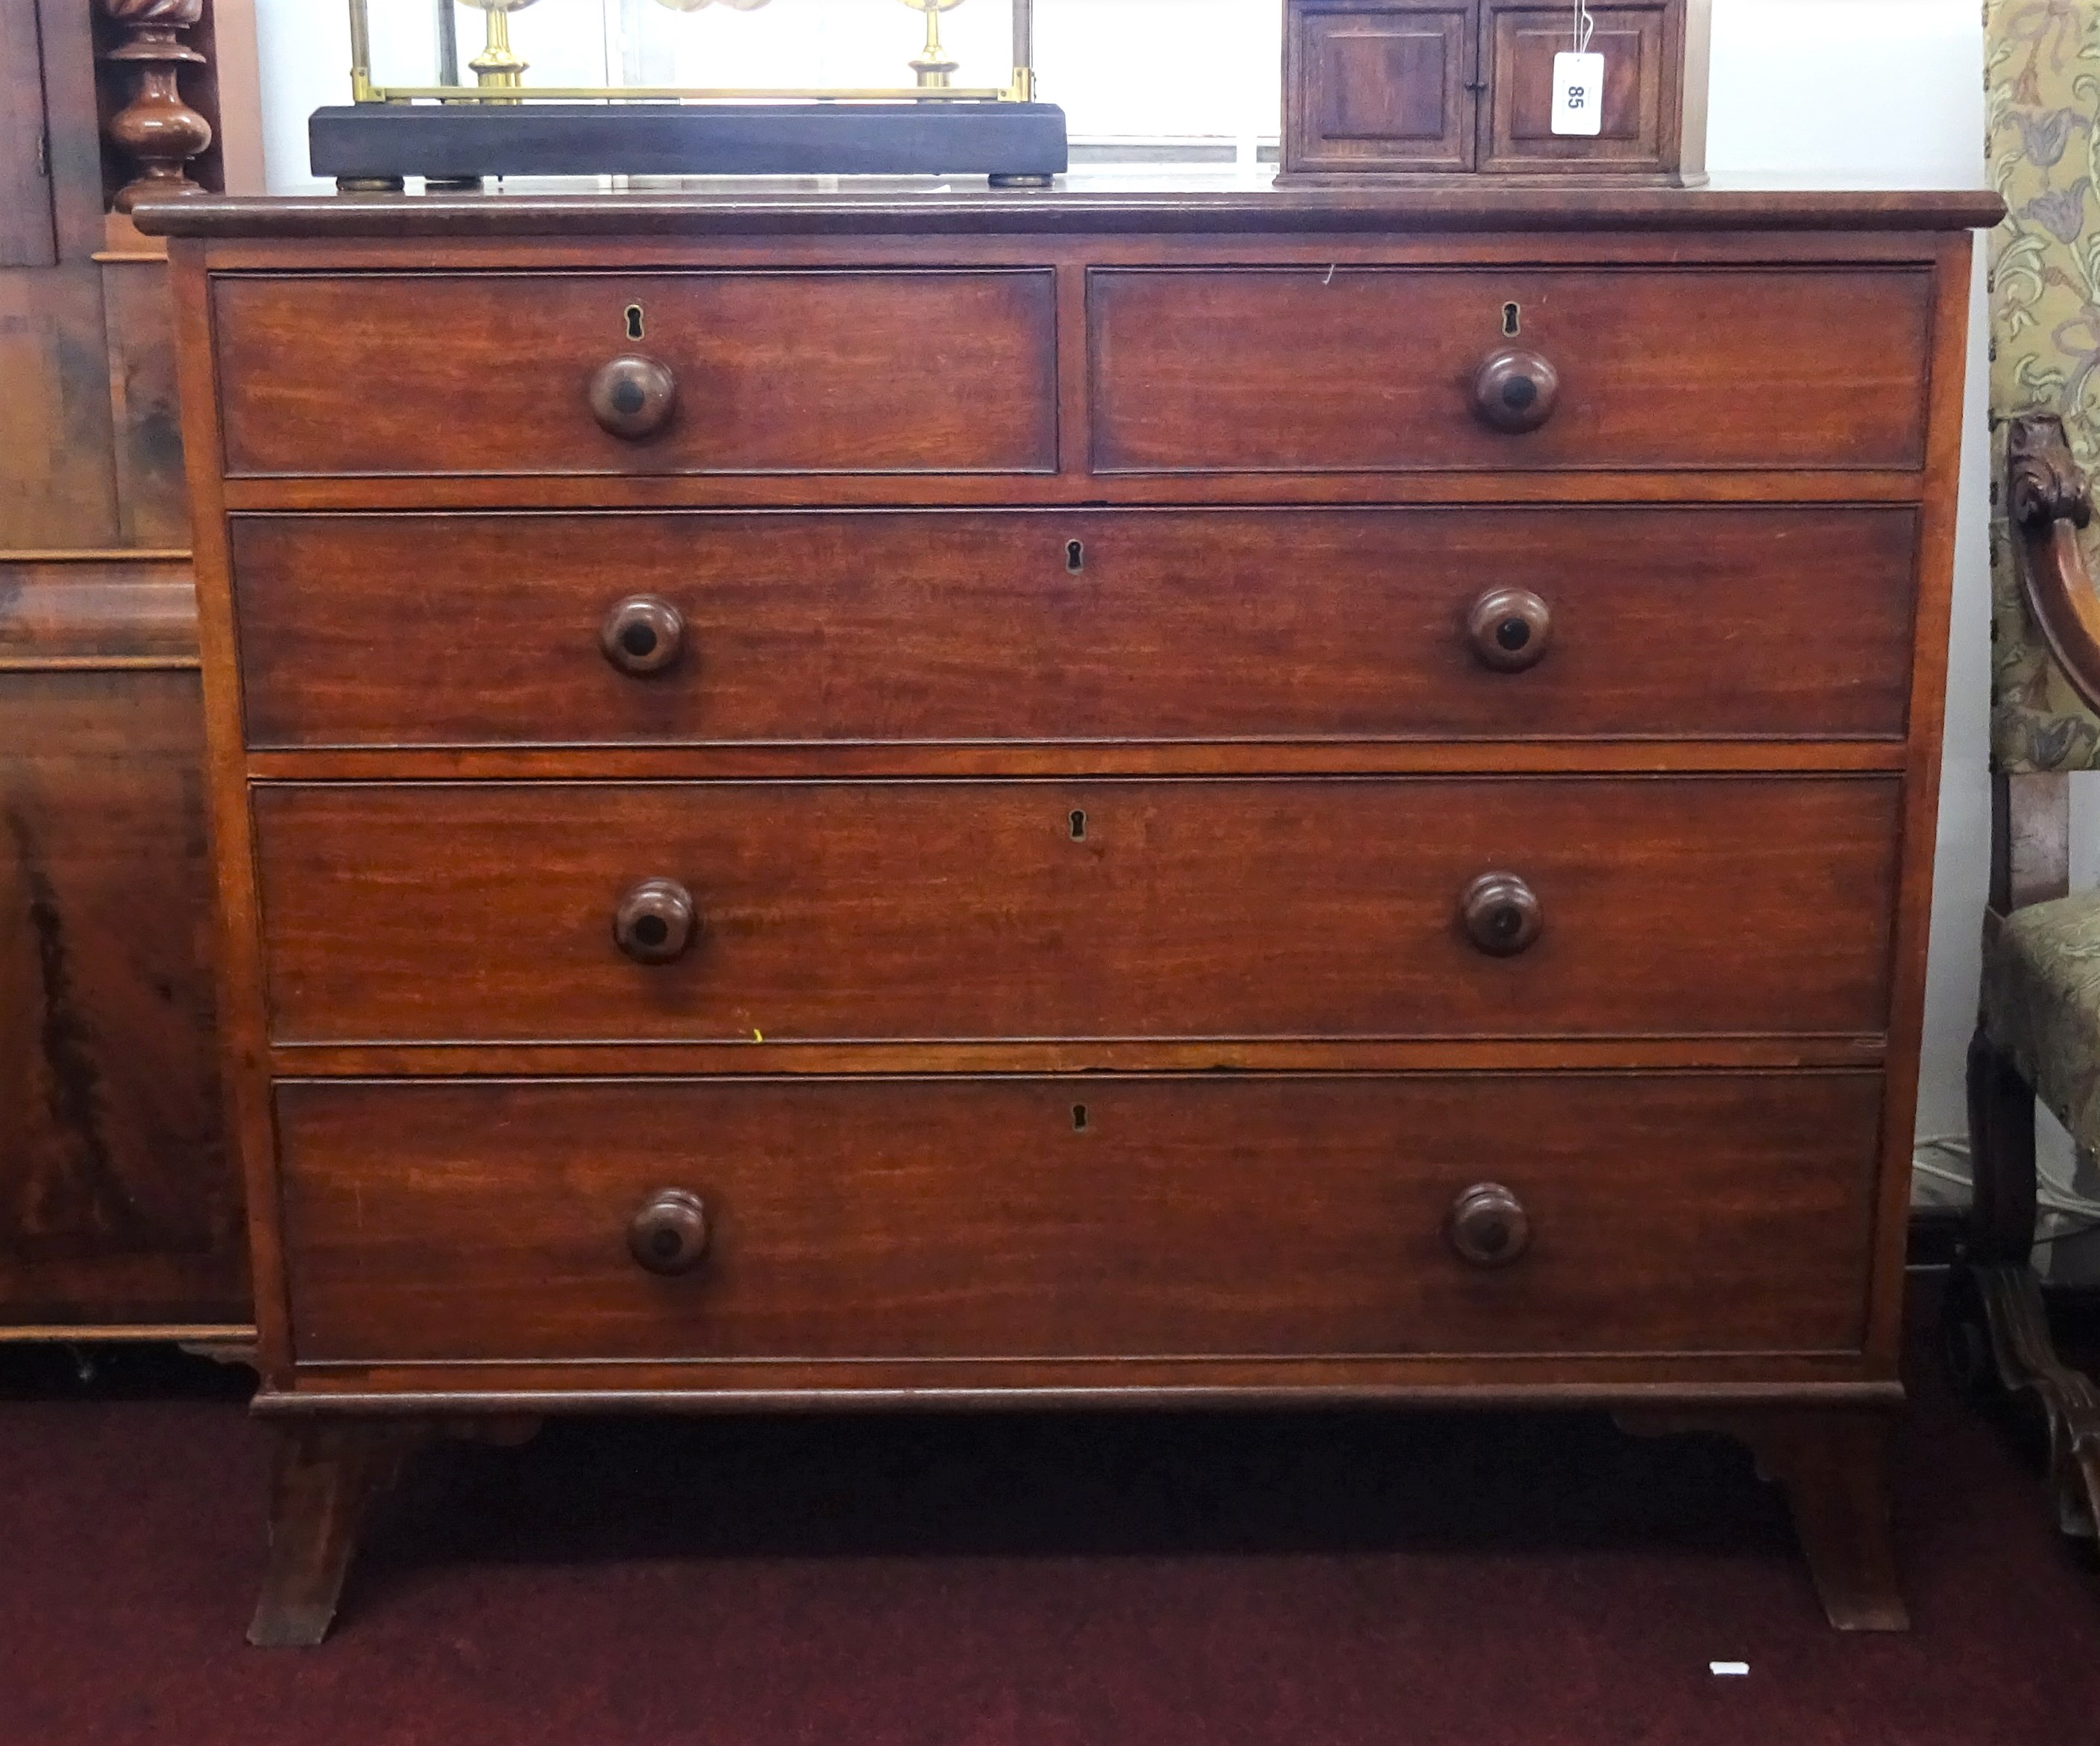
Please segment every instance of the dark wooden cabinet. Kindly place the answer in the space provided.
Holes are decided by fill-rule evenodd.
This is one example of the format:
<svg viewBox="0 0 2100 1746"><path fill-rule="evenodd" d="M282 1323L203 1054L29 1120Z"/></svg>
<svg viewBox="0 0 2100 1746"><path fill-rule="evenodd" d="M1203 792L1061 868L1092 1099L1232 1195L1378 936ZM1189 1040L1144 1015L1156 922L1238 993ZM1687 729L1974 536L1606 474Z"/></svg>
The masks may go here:
<svg viewBox="0 0 2100 1746"><path fill-rule="evenodd" d="M92 5L86 0L0 0L0 370L7 443L0 450L0 1340L172 1336L246 1342L250 1316L239 1178L224 1136L214 1022L196 621L164 253L105 212L106 197L138 169L102 131L136 88L139 64L109 56L141 29L171 46L183 29L213 47L210 4ZM181 64L181 90L216 113L215 69L210 60Z"/></svg>
<svg viewBox="0 0 2100 1746"><path fill-rule="evenodd" d="M203 746L193 653L153 666L149 638L140 635L137 666L114 669L0 668L0 901L19 922L0 935L0 1095L5 1160L0 1186L0 1333L86 1337L113 1333L238 1334L248 1315L240 1198L224 1144L210 976L210 864L204 833ZM187 564L167 586L182 595L180 628L191 634Z"/></svg>
<svg viewBox="0 0 2100 1746"><path fill-rule="evenodd" d="M170 206L199 537L231 1082L251 1183L265 1382L257 1405L285 1427L272 1567L255 1639L310 1642L325 1629L373 1483L421 1431L585 1408L1388 1401L1588 1403L1736 1431L1788 1488L1831 1616L1850 1627L1899 1624L1885 1510L1934 827L1970 247L1988 197L1604 194L1508 188L1460 199L1392 192L599 200L397 198ZM492 297L543 340L492 367L464 313ZM945 364L903 395L907 360Z"/></svg>
<svg viewBox="0 0 2100 1746"><path fill-rule="evenodd" d="M1577 46L1576 8L1555 0L1286 0L1283 166L1286 177L1400 176L1470 172L1546 178L1597 175L1688 185L1703 180L1710 0L1627 0L1587 8L1594 26L1582 40L1605 62L1599 131L1595 136L1556 136L1551 126L1555 56Z"/></svg>

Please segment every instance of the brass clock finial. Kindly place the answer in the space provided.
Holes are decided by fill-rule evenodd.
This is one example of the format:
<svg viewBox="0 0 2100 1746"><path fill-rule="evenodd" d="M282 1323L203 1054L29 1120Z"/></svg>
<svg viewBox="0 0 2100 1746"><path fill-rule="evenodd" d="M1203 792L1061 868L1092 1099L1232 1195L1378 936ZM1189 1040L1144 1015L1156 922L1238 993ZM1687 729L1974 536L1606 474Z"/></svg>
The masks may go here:
<svg viewBox="0 0 2100 1746"><path fill-rule="evenodd" d="M477 75L478 82L483 87L510 88L520 86L528 64L516 55L510 42L507 15L536 3L536 0L465 0L466 3L489 14L484 47L469 64Z"/></svg>
<svg viewBox="0 0 2100 1746"><path fill-rule="evenodd" d="M961 0L903 0L904 4L926 13L927 38L920 57L909 63L915 73L917 86L922 89L944 89L949 87L960 64L947 58L940 35L940 15L961 3Z"/></svg>

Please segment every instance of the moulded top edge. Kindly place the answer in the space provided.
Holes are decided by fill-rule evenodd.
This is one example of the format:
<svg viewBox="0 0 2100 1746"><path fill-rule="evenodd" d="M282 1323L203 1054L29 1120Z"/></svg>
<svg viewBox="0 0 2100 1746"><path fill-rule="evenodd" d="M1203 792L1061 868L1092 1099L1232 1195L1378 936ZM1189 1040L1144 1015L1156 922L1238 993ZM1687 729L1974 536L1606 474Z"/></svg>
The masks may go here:
<svg viewBox="0 0 2100 1746"><path fill-rule="evenodd" d="M148 234L208 238L420 238L1020 233L1423 233L1491 231L1961 231L1994 226L2004 218L2004 202L1990 191L1679 189L1604 186L1496 186L1485 178L1452 178L1448 184L1173 189L1098 186L1012 192L931 186L836 192L745 191L721 186L663 192L366 194L274 197L200 196L142 201L132 217Z"/></svg>

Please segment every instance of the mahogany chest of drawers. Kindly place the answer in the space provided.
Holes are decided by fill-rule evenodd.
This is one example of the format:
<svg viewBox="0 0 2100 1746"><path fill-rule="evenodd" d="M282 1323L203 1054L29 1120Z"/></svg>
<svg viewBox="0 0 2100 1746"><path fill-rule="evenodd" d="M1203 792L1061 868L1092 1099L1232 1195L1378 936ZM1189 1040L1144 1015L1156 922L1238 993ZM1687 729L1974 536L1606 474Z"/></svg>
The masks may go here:
<svg viewBox="0 0 2100 1746"><path fill-rule="evenodd" d="M554 1409L1001 1403L1595 1403L1647 1429L1714 1425L1746 1437L1786 1489L1833 1620L1899 1624L1884 1508L1934 828L1970 246L1989 198L1466 190L1452 192L196 201L141 214L173 233L207 666L231 1088L250 1183L267 1413L283 1432L260 1642L315 1641L331 1617L363 1502L411 1439L438 1427L506 1434Z"/></svg>

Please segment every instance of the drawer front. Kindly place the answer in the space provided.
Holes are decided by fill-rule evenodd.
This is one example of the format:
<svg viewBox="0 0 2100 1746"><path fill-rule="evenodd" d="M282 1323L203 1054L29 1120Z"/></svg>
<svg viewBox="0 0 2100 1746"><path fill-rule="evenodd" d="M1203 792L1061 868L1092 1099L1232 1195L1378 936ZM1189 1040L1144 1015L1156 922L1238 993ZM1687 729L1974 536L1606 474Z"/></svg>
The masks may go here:
<svg viewBox="0 0 2100 1746"><path fill-rule="evenodd" d="M283 1085L277 1094L294 1349L301 1362L642 1358L890 1359L1855 1350L1861 1342L1881 1097L1874 1075L1806 1076L736 1081ZM1445 1227L1458 1197L1486 1181L1514 1194L1530 1238L1513 1262L1488 1267L1460 1258ZM668 1189L698 1198L703 1225L643 1213ZM645 1271L629 1247L638 1213L642 1249L682 1273Z"/></svg>
<svg viewBox="0 0 2100 1746"><path fill-rule="evenodd" d="M382 475L1028 472L1056 469L1054 278L1048 271L372 275L218 277L213 295L227 475ZM662 431L635 440L602 429L590 406L593 381L609 363L634 354L666 366L675 382L675 409Z"/></svg>
<svg viewBox="0 0 2100 1746"><path fill-rule="evenodd" d="M1878 1032L1883 1028L1901 785L1893 779L1778 780L1715 778L266 785L254 793L273 1032L282 1041L1324 1037ZM615 940L623 914L630 953L677 950L675 904L653 882L673 882L690 904L689 947L668 962L635 962ZM1502 873L1525 890L1474 884Z"/></svg>
<svg viewBox="0 0 2100 1746"><path fill-rule="evenodd" d="M1900 736L1911 665L1916 519L1904 510L1470 510L1379 511L240 517L233 523L233 564L247 735L254 747L1608 736ZM640 661L605 639L624 602L644 595L675 609L676 656L665 665L655 630ZM1507 612L1472 617L1492 594L1529 594L1547 613L1534 647L1507 656Z"/></svg>
<svg viewBox="0 0 2100 1746"><path fill-rule="evenodd" d="M1090 275L1095 471L1135 473L1440 471L1489 469L1915 468L1922 463L1933 296L1930 275L1908 269L1337 269L1321 268L1096 269ZM1558 374L1558 395L1542 426L1520 433L1490 426L1476 405L1476 377L1485 359L1507 347L1538 354Z"/></svg>

